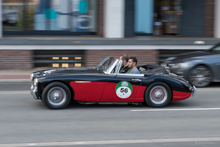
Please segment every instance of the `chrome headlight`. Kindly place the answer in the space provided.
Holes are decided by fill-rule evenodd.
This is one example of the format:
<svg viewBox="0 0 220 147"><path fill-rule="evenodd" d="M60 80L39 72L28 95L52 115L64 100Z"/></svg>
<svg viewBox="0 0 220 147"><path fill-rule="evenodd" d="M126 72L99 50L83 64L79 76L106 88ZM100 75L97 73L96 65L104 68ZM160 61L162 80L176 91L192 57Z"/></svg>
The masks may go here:
<svg viewBox="0 0 220 147"><path fill-rule="evenodd" d="M188 66L190 64L186 63L180 63L176 64L170 64L168 65L172 68L184 68Z"/></svg>
<svg viewBox="0 0 220 147"><path fill-rule="evenodd" d="M38 82L38 79L36 77L34 80L34 86L37 86Z"/></svg>
<svg viewBox="0 0 220 147"><path fill-rule="evenodd" d="M177 65L181 68L184 68L188 66L190 64L186 63L180 63Z"/></svg>
<svg viewBox="0 0 220 147"><path fill-rule="evenodd" d="M33 72L30 76L30 79L33 80L34 75Z"/></svg>

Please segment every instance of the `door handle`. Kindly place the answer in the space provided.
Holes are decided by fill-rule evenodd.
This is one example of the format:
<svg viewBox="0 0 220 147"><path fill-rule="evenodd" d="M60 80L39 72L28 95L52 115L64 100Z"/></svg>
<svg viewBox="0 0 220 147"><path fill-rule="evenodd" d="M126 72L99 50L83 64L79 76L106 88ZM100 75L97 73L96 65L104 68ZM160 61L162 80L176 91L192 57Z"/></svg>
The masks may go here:
<svg viewBox="0 0 220 147"><path fill-rule="evenodd" d="M136 82L140 82L142 80L140 79L132 79L132 81Z"/></svg>

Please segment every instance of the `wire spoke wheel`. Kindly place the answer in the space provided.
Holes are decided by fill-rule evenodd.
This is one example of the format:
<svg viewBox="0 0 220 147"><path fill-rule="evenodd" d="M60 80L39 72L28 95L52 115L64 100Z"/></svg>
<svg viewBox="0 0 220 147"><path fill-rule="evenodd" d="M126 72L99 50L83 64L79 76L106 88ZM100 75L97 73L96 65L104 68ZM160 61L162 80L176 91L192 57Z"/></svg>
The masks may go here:
<svg viewBox="0 0 220 147"><path fill-rule="evenodd" d="M153 103L158 104L163 104L167 99L167 90L162 86L156 86L152 88L150 92L150 98Z"/></svg>
<svg viewBox="0 0 220 147"><path fill-rule="evenodd" d="M43 90L42 99L44 103L48 108L53 109L60 109L64 108L70 103L71 99L71 94L69 89L65 84L58 82L54 82L52 83L51 83Z"/></svg>
<svg viewBox="0 0 220 147"><path fill-rule="evenodd" d="M48 100L51 105L58 106L63 105L66 101L67 100L66 97L66 93L64 89L60 87L55 87L51 88L48 92L47 96Z"/></svg>
<svg viewBox="0 0 220 147"><path fill-rule="evenodd" d="M152 84L147 88L147 89L145 93L145 102L146 102L148 106L155 107L163 107L167 105L171 101L172 97L172 93L170 88L166 83L160 82L156 82Z"/></svg>

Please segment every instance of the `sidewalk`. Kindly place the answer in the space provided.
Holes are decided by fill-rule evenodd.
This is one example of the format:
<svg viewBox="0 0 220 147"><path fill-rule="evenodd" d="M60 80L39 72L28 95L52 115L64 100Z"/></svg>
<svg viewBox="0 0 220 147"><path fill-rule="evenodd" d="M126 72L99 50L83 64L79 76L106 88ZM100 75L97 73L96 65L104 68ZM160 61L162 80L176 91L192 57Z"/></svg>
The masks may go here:
<svg viewBox="0 0 220 147"><path fill-rule="evenodd" d="M34 70L29 71L27 70L28 71L14 70L0 70L0 83L7 82L31 82L30 77L30 75Z"/></svg>

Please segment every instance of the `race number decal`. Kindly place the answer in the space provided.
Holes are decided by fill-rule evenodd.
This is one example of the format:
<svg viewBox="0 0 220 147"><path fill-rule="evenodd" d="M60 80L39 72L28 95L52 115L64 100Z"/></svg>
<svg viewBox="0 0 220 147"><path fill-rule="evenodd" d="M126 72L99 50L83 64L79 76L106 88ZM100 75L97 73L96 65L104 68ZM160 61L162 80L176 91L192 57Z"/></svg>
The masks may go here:
<svg viewBox="0 0 220 147"><path fill-rule="evenodd" d="M125 81L121 81L123 82L118 83L115 90L116 91L116 95L121 98L124 99L130 97L130 95L131 95L133 90L132 86L129 82Z"/></svg>

